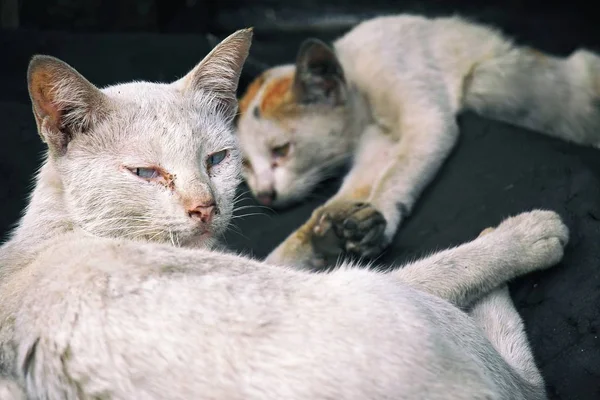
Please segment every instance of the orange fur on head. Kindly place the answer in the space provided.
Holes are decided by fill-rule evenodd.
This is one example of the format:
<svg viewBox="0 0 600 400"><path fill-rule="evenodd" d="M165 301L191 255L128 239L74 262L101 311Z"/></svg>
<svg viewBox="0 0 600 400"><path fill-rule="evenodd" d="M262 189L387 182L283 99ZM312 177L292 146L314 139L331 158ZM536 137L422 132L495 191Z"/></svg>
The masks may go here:
<svg viewBox="0 0 600 400"><path fill-rule="evenodd" d="M247 88L243 96L239 101L239 113L241 114L245 113L250 104L255 97L264 83L265 79L264 73L255 79Z"/></svg>
<svg viewBox="0 0 600 400"><path fill-rule="evenodd" d="M294 75L292 74L275 78L270 80L263 74L256 78L247 88L243 96L239 101L239 110L240 114L244 114L263 87L264 89L261 95L259 106L260 116L264 118L270 118L275 119L283 117L290 114L296 108L296 104L293 92L293 87Z"/></svg>
<svg viewBox="0 0 600 400"><path fill-rule="evenodd" d="M267 83L263 94L260 106L261 115L267 118L276 118L284 115L293 110L295 104L295 100L292 88L294 77L293 75L288 75L274 80Z"/></svg>

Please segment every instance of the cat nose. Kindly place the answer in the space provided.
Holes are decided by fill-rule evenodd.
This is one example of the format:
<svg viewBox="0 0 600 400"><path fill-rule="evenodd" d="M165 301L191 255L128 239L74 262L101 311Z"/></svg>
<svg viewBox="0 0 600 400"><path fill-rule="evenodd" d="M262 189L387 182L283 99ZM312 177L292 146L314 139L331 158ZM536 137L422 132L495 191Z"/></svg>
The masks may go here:
<svg viewBox="0 0 600 400"><path fill-rule="evenodd" d="M259 202L264 205L271 205L273 201L274 201L276 197L276 193L273 191L263 191L258 193L257 193L256 197Z"/></svg>
<svg viewBox="0 0 600 400"><path fill-rule="evenodd" d="M210 223L217 212L218 211L216 205L214 201L210 203L197 203L188 208L188 214L192 219L200 221L204 223Z"/></svg>

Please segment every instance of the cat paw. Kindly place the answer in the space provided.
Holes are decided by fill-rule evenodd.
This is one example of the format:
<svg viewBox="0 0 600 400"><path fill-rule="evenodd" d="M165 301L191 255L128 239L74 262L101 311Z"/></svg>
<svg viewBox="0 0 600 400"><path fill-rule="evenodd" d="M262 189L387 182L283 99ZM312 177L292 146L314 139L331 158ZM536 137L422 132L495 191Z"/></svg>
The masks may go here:
<svg viewBox="0 0 600 400"><path fill-rule="evenodd" d="M385 237L386 221L383 215L370 204L358 202L343 202L330 204L318 210L314 214L315 222L312 231L311 239L314 250L324 258L330 260L336 259L343 253L359 257L368 258L376 256L389 244L389 240Z"/></svg>
<svg viewBox="0 0 600 400"><path fill-rule="evenodd" d="M557 213L551 211L535 210L504 219L494 230L489 228L483 231L479 236L495 236L503 247L508 246L515 256L520 267L526 272L548 268L560 262L564 254L564 249L569 239L569 230Z"/></svg>

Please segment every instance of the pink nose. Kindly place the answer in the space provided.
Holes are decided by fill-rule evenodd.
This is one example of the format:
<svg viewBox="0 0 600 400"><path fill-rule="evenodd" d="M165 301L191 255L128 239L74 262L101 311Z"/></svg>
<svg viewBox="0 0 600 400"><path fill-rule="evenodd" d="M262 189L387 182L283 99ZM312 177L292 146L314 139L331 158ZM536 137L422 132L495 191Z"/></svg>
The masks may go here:
<svg viewBox="0 0 600 400"><path fill-rule="evenodd" d="M213 202L209 204L197 204L191 207L187 210L190 217L196 220L200 221L204 223L210 223L217 212L216 204Z"/></svg>

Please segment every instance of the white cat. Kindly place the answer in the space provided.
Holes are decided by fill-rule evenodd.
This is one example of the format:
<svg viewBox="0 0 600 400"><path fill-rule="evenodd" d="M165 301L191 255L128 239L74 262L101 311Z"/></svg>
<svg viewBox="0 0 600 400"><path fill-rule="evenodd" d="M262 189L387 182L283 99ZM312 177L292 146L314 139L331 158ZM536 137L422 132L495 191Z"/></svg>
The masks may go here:
<svg viewBox="0 0 600 400"><path fill-rule="evenodd" d="M237 121L240 144L244 155L244 176L254 194L261 203L277 208L305 198L318 182L331 175L337 167L350 161L352 166L337 194L316 210L306 224L290 235L271 256L269 261L316 268L333 263L341 254L368 258L377 256L388 246L401 223L409 214L421 193L438 171L456 143L459 133L455 116L466 109L496 119L506 121L578 143L597 147L600 143L600 56L581 49L567 58L557 58L532 49L517 46L494 29L456 17L428 18L411 15L377 17L361 23L335 42L332 49L318 39L308 39L299 50L296 63L268 69L250 84L240 102L241 115Z"/></svg>
<svg viewBox="0 0 600 400"><path fill-rule="evenodd" d="M315 273L261 262L208 249L230 220L241 164L231 123L236 110L235 90L251 41L251 31L241 30L226 39L186 76L171 84L135 82L98 89L69 66L53 57L37 56L31 62L28 73L29 90L40 135L48 146L48 155L40 171L26 212L10 239L0 249L0 394L6 397L36 399L393 399L545 399L544 384L528 346L521 320L510 300L505 283L514 277L551 266L561 259L569 231L554 212L534 211L507 219L492 231L470 242L385 274L345 264L329 273Z"/></svg>

